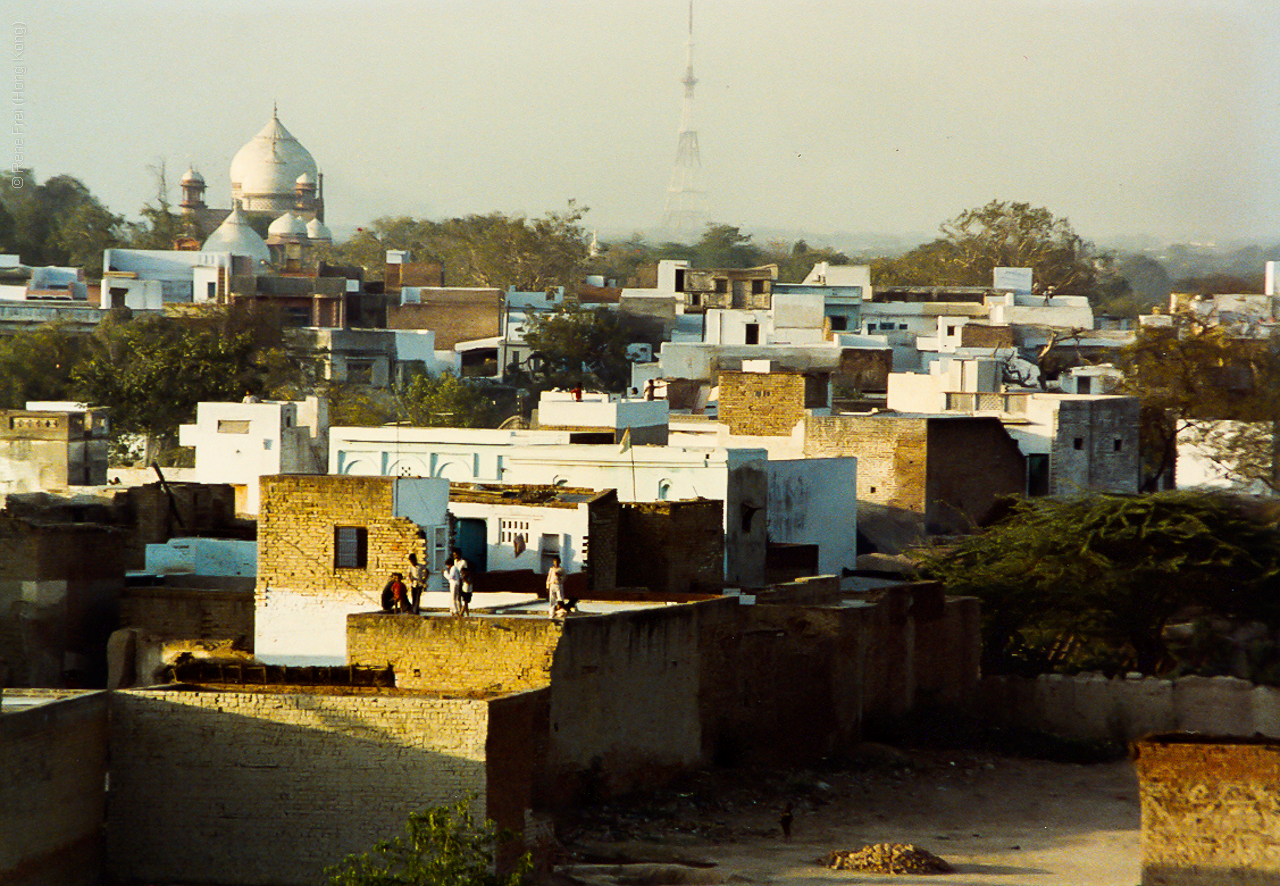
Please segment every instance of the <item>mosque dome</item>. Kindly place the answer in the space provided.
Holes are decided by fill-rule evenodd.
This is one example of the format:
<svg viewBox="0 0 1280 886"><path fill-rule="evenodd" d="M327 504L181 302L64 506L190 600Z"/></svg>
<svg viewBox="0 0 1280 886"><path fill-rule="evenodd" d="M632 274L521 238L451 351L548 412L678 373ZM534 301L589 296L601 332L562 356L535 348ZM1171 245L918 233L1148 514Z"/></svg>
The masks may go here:
<svg viewBox="0 0 1280 886"><path fill-rule="evenodd" d="M316 185L316 178L308 173L300 174L295 181L295 187L314 189Z"/></svg>
<svg viewBox="0 0 1280 886"><path fill-rule="evenodd" d="M260 132L237 152L230 167L233 197L246 200L245 209L257 210L267 208L256 204L254 197L287 196L291 201L299 176L307 175L314 179L317 174L317 168L313 157L281 123L273 111L273 116Z"/></svg>
<svg viewBox="0 0 1280 886"><path fill-rule="evenodd" d="M191 166L188 169L182 176L180 182L182 185L195 184L204 185L205 181L202 175Z"/></svg>
<svg viewBox="0 0 1280 886"><path fill-rule="evenodd" d="M206 252L228 252L234 255L248 256L263 262L270 263L270 253L265 242L246 221L238 204L222 224L209 236L201 248Z"/></svg>
<svg viewBox="0 0 1280 886"><path fill-rule="evenodd" d="M314 218L306 224L306 236L311 240L315 241L332 242L332 233L318 218Z"/></svg>
<svg viewBox="0 0 1280 886"><path fill-rule="evenodd" d="M291 213L286 212L272 222L268 228L269 238L282 237L293 237L304 238L308 236L308 225L301 218Z"/></svg>

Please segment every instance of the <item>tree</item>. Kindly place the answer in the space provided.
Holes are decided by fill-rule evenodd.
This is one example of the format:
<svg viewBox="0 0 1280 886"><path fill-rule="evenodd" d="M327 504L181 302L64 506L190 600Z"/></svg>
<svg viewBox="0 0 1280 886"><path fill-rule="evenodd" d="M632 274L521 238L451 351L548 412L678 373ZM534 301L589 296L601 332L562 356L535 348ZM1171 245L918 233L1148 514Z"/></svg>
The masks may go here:
<svg viewBox="0 0 1280 886"><path fill-rule="evenodd" d="M518 886L528 881L532 866L528 855L523 856L504 873L495 871L495 857L500 845L500 837L491 822L477 824L469 810L468 801L462 800L450 806L436 807L410 815L404 836L378 843L371 852L351 855L326 871L330 886Z"/></svg>
<svg viewBox="0 0 1280 886"><path fill-rule="evenodd" d="M751 243L752 235L742 233L737 226L722 224L708 224L704 233L700 239L693 247L696 266L707 268L741 268L757 266L764 262L764 253L759 247Z"/></svg>
<svg viewBox="0 0 1280 886"><path fill-rule="evenodd" d="M70 332L64 324L50 323L28 330L22 330L0 339L0 408L21 409L31 400L61 401L73 398L73 373L87 350L86 336Z"/></svg>
<svg viewBox="0 0 1280 886"><path fill-rule="evenodd" d="M31 169L15 169L6 171L0 189L0 201L9 219L9 234L0 243L0 249L18 254L24 263L34 266L78 264L92 269L101 266L101 249L119 242L121 219L107 210L81 181L69 175L59 175L39 184Z"/></svg>
<svg viewBox="0 0 1280 886"><path fill-rule="evenodd" d="M598 388L608 391L624 391L630 380L630 365L626 358L627 337L615 313L605 308L588 309L575 304L566 303L550 313L535 315L527 324L525 339L532 350L530 375L535 383L542 386L566 388Z"/></svg>
<svg viewBox="0 0 1280 886"><path fill-rule="evenodd" d="M156 182L156 194L154 203L145 204L140 211L142 221L129 224L129 243L132 248L152 250L170 250L174 248L175 242L189 233L189 226L186 219L173 211L169 201L166 165L161 161L156 165L148 167Z"/></svg>
<svg viewBox="0 0 1280 886"><path fill-rule="evenodd" d="M1087 296L1095 295L1107 258L1095 252L1091 244L1079 237L1065 218L1057 218L1047 209L1013 201L991 200L986 206L965 210L939 227L942 236L896 259L885 259L873 263L873 280L877 285L890 284L991 286L995 267L1033 267L1037 287L1046 291Z"/></svg>
<svg viewBox="0 0 1280 886"><path fill-rule="evenodd" d="M923 566L924 575L944 581L951 593L973 595L982 599L984 672L991 673L1094 668L1117 672L1135 669L1148 674L1160 672L1171 664L1162 631L1176 614L1207 612L1280 626L1280 533L1270 515L1259 513L1246 501L1205 494L1160 493L1134 497L1104 495L1071 499L1040 499L1015 502L1008 516L984 532L929 558Z"/></svg>
<svg viewBox="0 0 1280 886"><path fill-rule="evenodd" d="M270 375L280 362L273 353L281 348L278 328L243 309L210 308L179 317L152 315L130 320L104 319L89 341L88 355L73 370L73 383L81 401L110 408L114 434L138 434L145 438L144 461L172 456L180 423L193 421L197 404L202 401L238 401L247 394L269 393L267 385L283 381Z"/></svg>
<svg viewBox="0 0 1280 886"><path fill-rule="evenodd" d="M588 237L580 222L587 211L571 202L567 209L532 220L495 213L469 216L437 222L402 217L378 219L370 229L362 230L334 251L340 260L358 264L369 270L382 268L386 249L409 250L418 261L436 260L443 265L445 278L451 285L480 286L540 292L563 286L570 288L578 284L588 263Z"/></svg>
<svg viewBox="0 0 1280 886"><path fill-rule="evenodd" d="M455 376L451 371L434 378L420 371L414 374L396 391L399 419L420 427L458 427L475 428L494 427L498 422L497 408L494 398L487 392L484 384Z"/></svg>
<svg viewBox="0 0 1280 886"><path fill-rule="evenodd" d="M1143 459L1148 488L1175 465L1179 434L1197 436L1210 457L1246 480L1255 480L1280 489L1280 480L1274 475L1271 425L1280 419L1280 358L1270 340L1232 338L1223 328L1184 311L1174 315L1170 327L1140 328L1133 343L1123 350L1119 364L1125 376L1120 392L1139 397L1143 407ZM1241 433L1221 433L1221 422L1230 421L1263 424Z"/></svg>

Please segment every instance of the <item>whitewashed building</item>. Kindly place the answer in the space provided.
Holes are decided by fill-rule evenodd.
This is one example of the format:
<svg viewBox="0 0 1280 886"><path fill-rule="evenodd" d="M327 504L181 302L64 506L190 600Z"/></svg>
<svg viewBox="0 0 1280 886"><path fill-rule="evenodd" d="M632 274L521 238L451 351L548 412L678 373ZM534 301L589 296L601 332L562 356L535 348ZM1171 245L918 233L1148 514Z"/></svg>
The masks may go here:
<svg viewBox="0 0 1280 886"><path fill-rule="evenodd" d="M327 469L328 441L328 403L324 398L310 397L303 401L282 401L225 403L203 402L198 405L196 423L179 427L179 443L196 449L194 476L196 482L229 484L236 488L237 512L257 515L259 508L259 481L262 476L293 473L325 473Z"/></svg>

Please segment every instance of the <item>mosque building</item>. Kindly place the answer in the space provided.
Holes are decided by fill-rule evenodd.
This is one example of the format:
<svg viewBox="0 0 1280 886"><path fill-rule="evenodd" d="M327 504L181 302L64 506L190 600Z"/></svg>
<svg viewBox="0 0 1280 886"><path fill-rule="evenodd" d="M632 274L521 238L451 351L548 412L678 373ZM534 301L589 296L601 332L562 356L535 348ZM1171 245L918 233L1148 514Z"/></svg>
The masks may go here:
<svg viewBox="0 0 1280 886"><path fill-rule="evenodd" d="M237 253L264 260L265 255L278 264L298 262L306 247L332 243L332 234L324 223L323 176L310 152L281 124L276 108L267 124L235 154L230 167L232 209L210 209L203 198L207 187L204 177L192 166L180 179L182 198L180 208L199 236L206 236L202 250L226 251L233 245ZM266 230L265 241L259 232Z"/></svg>

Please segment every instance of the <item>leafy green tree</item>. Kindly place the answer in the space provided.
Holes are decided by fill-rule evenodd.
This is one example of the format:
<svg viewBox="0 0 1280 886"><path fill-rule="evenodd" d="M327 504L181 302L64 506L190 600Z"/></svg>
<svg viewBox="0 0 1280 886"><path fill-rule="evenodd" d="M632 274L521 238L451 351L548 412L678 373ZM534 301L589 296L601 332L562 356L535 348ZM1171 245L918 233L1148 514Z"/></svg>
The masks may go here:
<svg viewBox="0 0 1280 886"><path fill-rule="evenodd" d="M492 823L476 823L465 800L449 806L435 807L409 816L405 835L379 843L369 852L350 856L326 871L330 886L518 886L529 881L532 868L528 855L523 856L507 871L498 874L495 863L500 839Z"/></svg>
<svg viewBox="0 0 1280 886"><path fill-rule="evenodd" d="M66 255L66 262L69 266L83 268L89 280L101 279L103 266L103 251L119 245L122 241L124 223L122 217L111 213L100 204L94 201L79 206L59 220L53 239L54 246Z"/></svg>
<svg viewBox="0 0 1280 886"><path fill-rule="evenodd" d="M782 283L799 283L806 277L817 263L826 262L835 265L851 264L849 256L836 250L825 247L811 247L802 238L793 244L779 240L770 242L761 257L763 262L777 264L779 268L778 281Z"/></svg>
<svg viewBox="0 0 1280 886"><path fill-rule="evenodd" d="M1137 497L1108 496L1018 501L1006 517L984 532L932 556L922 565L924 575L944 581L951 593L978 596L982 602L984 670L992 674L1085 668L1157 674L1171 665L1162 630L1177 614L1207 612L1280 626L1280 533L1269 515L1257 513L1247 501L1205 494L1160 493Z"/></svg>
<svg viewBox="0 0 1280 886"><path fill-rule="evenodd" d="M179 424L193 420L197 404L202 401L238 401L247 394L266 394L270 368L278 362L271 353L281 347L278 330L258 320L252 313L241 309L209 308L178 317L151 315L129 320L106 318L88 341L88 354L73 369L73 385L81 400L111 409L113 431L118 435L135 434L145 437L144 461L169 459L175 451Z"/></svg>
<svg viewBox="0 0 1280 886"><path fill-rule="evenodd" d="M8 236L0 242L0 249L18 254L24 263L33 266L74 264L92 269L101 266L101 253L93 254L93 250L102 245L114 245L119 239L121 219L108 211L81 181L69 175L58 175L40 184L30 169L7 170L0 186L0 202L10 220Z"/></svg>
<svg viewBox="0 0 1280 886"><path fill-rule="evenodd" d="M874 284L991 286L994 267L1033 267L1037 286L1064 294L1095 296L1106 263L1105 257L1095 252L1093 246L1078 235L1065 218L1057 218L1047 209L1020 202L993 200L984 206L965 210L940 226L941 237L899 257L872 263Z"/></svg>
<svg viewBox="0 0 1280 886"><path fill-rule="evenodd" d="M412 375L396 392L399 419L419 427L452 427L483 428L496 426L499 418L495 401L483 383L458 377L449 371L434 378L420 371Z"/></svg>
<svg viewBox="0 0 1280 886"><path fill-rule="evenodd" d="M1228 420L1271 425L1280 420L1280 358L1269 341L1232 338L1221 326L1208 324L1188 313L1174 314L1171 327L1140 328L1133 343L1123 349L1119 365L1125 376L1120 392L1139 397L1144 409L1143 446L1144 473L1150 481L1168 471L1176 462L1178 434L1190 431L1201 436L1208 455L1245 479L1260 481L1279 489L1271 440L1274 435L1262 427L1243 433L1217 433L1217 423Z"/></svg>
<svg viewBox="0 0 1280 886"><path fill-rule="evenodd" d="M474 215L437 222L402 217L378 219L370 229L362 230L334 251L339 260L359 264L371 271L382 268L386 249L408 249L417 261L439 261L443 266L446 281L451 285L515 288L522 291L548 291L559 286L576 287L588 265L588 235L580 223L587 210L570 203L567 209L532 220L497 213Z"/></svg>
<svg viewBox="0 0 1280 886"><path fill-rule="evenodd" d="M527 324L525 338L532 351L530 374L534 383L541 387L594 388L616 392L625 390L630 380L630 365L626 358L627 336L615 313L607 308L588 309L576 304L566 303L550 313L535 315Z"/></svg>
<svg viewBox="0 0 1280 886"><path fill-rule="evenodd" d="M695 266L709 268L741 268L757 266L764 262L764 251L751 242L752 235L742 233L739 227L725 224L709 224L701 238L694 246Z"/></svg>
<svg viewBox="0 0 1280 886"><path fill-rule="evenodd" d="M70 332L64 324L50 323L28 330L22 330L0 339L0 408L21 409L31 400L73 400L73 372L87 350L86 336Z"/></svg>

